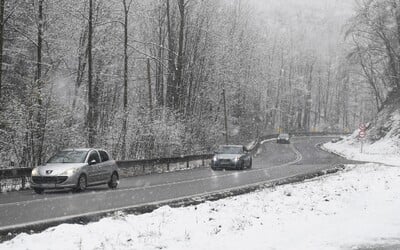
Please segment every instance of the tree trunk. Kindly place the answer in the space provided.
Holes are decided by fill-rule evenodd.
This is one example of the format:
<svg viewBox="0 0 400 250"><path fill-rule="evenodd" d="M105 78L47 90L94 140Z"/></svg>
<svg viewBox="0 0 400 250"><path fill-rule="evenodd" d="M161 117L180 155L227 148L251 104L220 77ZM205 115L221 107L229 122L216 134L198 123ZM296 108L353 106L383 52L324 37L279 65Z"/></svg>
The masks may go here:
<svg viewBox="0 0 400 250"><path fill-rule="evenodd" d="M94 127L94 120L93 113L94 109L93 90L92 84L93 78L93 68L92 47L93 25L93 0L89 0L89 8L88 31L88 107L87 120L88 142L88 146L93 148L94 144L95 137L94 132L95 134Z"/></svg>
<svg viewBox="0 0 400 250"><path fill-rule="evenodd" d="M2 95L3 97L2 88L2 73L3 55L3 51L4 33L4 10L5 0L0 0L0 104L2 103ZM0 105L0 111L2 109L2 105Z"/></svg>
<svg viewBox="0 0 400 250"><path fill-rule="evenodd" d="M158 60L156 63L156 75L157 73L156 80L156 93L157 105L160 106L164 106L164 78L163 74L164 72L162 63L163 59L164 42L163 29L164 17L162 13L162 6L160 6L158 20L158 41L159 45L158 50Z"/></svg>
<svg viewBox="0 0 400 250"><path fill-rule="evenodd" d="M303 119L303 127L307 133L308 132L310 131L311 111L312 95L311 97L312 78L314 62L311 62L310 66L309 64L309 74L307 84L307 92L305 98L304 116Z"/></svg>
<svg viewBox="0 0 400 250"><path fill-rule="evenodd" d="M128 55L127 51L128 45L128 21L129 7L126 2L126 0L123 0L124 12L124 71L123 76L124 74L123 101L123 116L122 133L121 154L121 158L125 160L126 154L126 139L127 131L128 109Z"/></svg>
<svg viewBox="0 0 400 250"><path fill-rule="evenodd" d="M147 62L147 71L148 87L149 103L149 110L150 120L151 120L153 116L152 115L153 107L152 100L152 96L151 79L151 71L150 64L150 60L148 57Z"/></svg>
<svg viewBox="0 0 400 250"><path fill-rule="evenodd" d="M175 74L176 70L175 65L174 43L172 31L171 15L170 10L170 0L166 0L167 16L167 25L168 47L168 69L167 84L166 103L168 108L172 109L176 106L175 104L177 100L177 89L175 83Z"/></svg>
<svg viewBox="0 0 400 250"><path fill-rule="evenodd" d="M223 88L222 91L223 91L222 93L224 109L224 119L225 135L225 144L229 144L229 140L228 123L228 116L227 112L226 97L225 88Z"/></svg>
<svg viewBox="0 0 400 250"><path fill-rule="evenodd" d="M180 111L182 113L184 109L185 101L186 90L186 86L184 86L183 75L183 55L184 39L185 17L185 5L184 0L178 0L178 3L180 15L180 24L179 31L178 50L177 67L176 78L176 83L178 94L178 107L177 107Z"/></svg>
<svg viewBox="0 0 400 250"><path fill-rule="evenodd" d="M37 89L38 94L37 95L37 102L38 108L36 120L37 120L36 137L36 144L37 150L34 156L38 161L33 163L38 165L42 164L42 155L44 140L45 123L42 116L43 109L42 92L43 85L42 78L42 52L43 30L43 0L39 0L38 5L38 22L37 45L37 55L36 74L35 81Z"/></svg>
<svg viewBox="0 0 400 250"><path fill-rule="evenodd" d="M328 115L330 99L331 75L331 59L329 59L328 69L327 76L327 82L324 99L323 102L324 106L323 109L324 117L324 121L327 122L328 120Z"/></svg>
<svg viewBox="0 0 400 250"><path fill-rule="evenodd" d="M80 36L78 52L78 62L77 75L75 84L73 101L72 106L72 110L74 111L75 110L77 98L79 91L80 86L81 86L85 71L87 63L88 53L87 40L86 42L87 36L87 29L85 24L85 27Z"/></svg>

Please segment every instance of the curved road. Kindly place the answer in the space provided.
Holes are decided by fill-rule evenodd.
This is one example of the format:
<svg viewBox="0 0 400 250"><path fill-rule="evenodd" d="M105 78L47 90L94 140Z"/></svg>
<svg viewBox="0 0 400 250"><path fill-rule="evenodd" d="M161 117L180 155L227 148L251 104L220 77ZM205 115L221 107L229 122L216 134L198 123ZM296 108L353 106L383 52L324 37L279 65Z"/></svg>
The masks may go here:
<svg viewBox="0 0 400 250"><path fill-rule="evenodd" d="M318 149L317 144L328 141L330 137L298 137L292 139L292 144L277 144L273 141L266 142L261 146L256 158L253 159L253 169L241 171L213 171L209 168L201 168L178 172L149 175L122 179L119 188L115 190L110 190L105 186L90 188L82 193L72 193L65 191L58 191L48 192L43 195L38 195L30 190L0 194L0 231L5 232L10 231L14 228L27 226L42 223L47 223L79 217L101 212L108 212L151 204L201 196L210 193L214 193L231 189L293 176L331 168L337 164L345 164L353 162Z"/></svg>

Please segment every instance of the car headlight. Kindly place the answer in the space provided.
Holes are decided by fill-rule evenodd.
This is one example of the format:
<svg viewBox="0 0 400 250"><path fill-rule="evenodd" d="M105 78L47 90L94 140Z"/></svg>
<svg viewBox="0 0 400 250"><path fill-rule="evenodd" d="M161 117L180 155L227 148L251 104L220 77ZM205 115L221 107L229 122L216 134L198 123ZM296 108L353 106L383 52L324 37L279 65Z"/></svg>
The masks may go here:
<svg viewBox="0 0 400 250"><path fill-rule="evenodd" d="M74 169L69 169L63 172L61 175L67 176L69 177L76 173L78 170L78 168L72 168Z"/></svg>
<svg viewBox="0 0 400 250"><path fill-rule="evenodd" d="M218 161L218 160L217 156L214 156L212 160L214 161Z"/></svg>
<svg viewBox="0 0 400 250"><path fill-rule="evenodd" d="M240 158L239 157L235 157L234 160L236 162L240 160Z"/></svg>
<svg viewBox="0 0 400 250"><path fill-rule="evenodd" d="M40 175L39 170L38 168L34 168L31 173L31 176L39 176Z"/></svg>

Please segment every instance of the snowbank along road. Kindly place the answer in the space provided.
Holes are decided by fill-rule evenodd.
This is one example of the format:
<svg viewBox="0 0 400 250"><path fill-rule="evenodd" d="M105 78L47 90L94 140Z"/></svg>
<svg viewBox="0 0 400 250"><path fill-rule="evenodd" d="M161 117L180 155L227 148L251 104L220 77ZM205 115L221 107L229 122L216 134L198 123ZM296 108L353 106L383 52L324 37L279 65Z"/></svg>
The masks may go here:
<svg viewBox="0 0 400 250"><path fill-rule="evenodd" d="M122 179L119 188L115 190L109 190L106 186L91 188L82 193L71 193L67 191L57 191L47 192L43 195L38 195L30 190L0 194L0 230L3 234L18 228L40 224L54 223L70 219L108 212L127 209L135 207L167 202L187 198L195 198L206 194L222 192L263 182L276 180L317 171L329 169L338 164L345 164L353 162L321 150L316 146L320 143L330 141L330 137L300 137L292 139L292 144L278 144L273 141L267 141L262 145L256 158L253 159L253 169L241 171L212 171L209 167L171 173L157 174Z"/></svg>

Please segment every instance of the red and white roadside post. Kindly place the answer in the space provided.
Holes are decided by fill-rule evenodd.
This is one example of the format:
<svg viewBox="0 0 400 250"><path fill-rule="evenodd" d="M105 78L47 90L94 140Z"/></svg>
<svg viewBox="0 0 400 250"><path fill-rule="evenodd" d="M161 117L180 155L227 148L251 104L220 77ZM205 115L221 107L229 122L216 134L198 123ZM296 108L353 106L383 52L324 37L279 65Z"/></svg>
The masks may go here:
<svg viewBox="0 0 400 250"><path fill-rule="evenodd" d="M365 124L361 123L360 122L359 128L359 132L358 136L361 141L361 144L360 153L364 152L363 151L363 147L364 139L366 135L366 128Z"/></svg>

